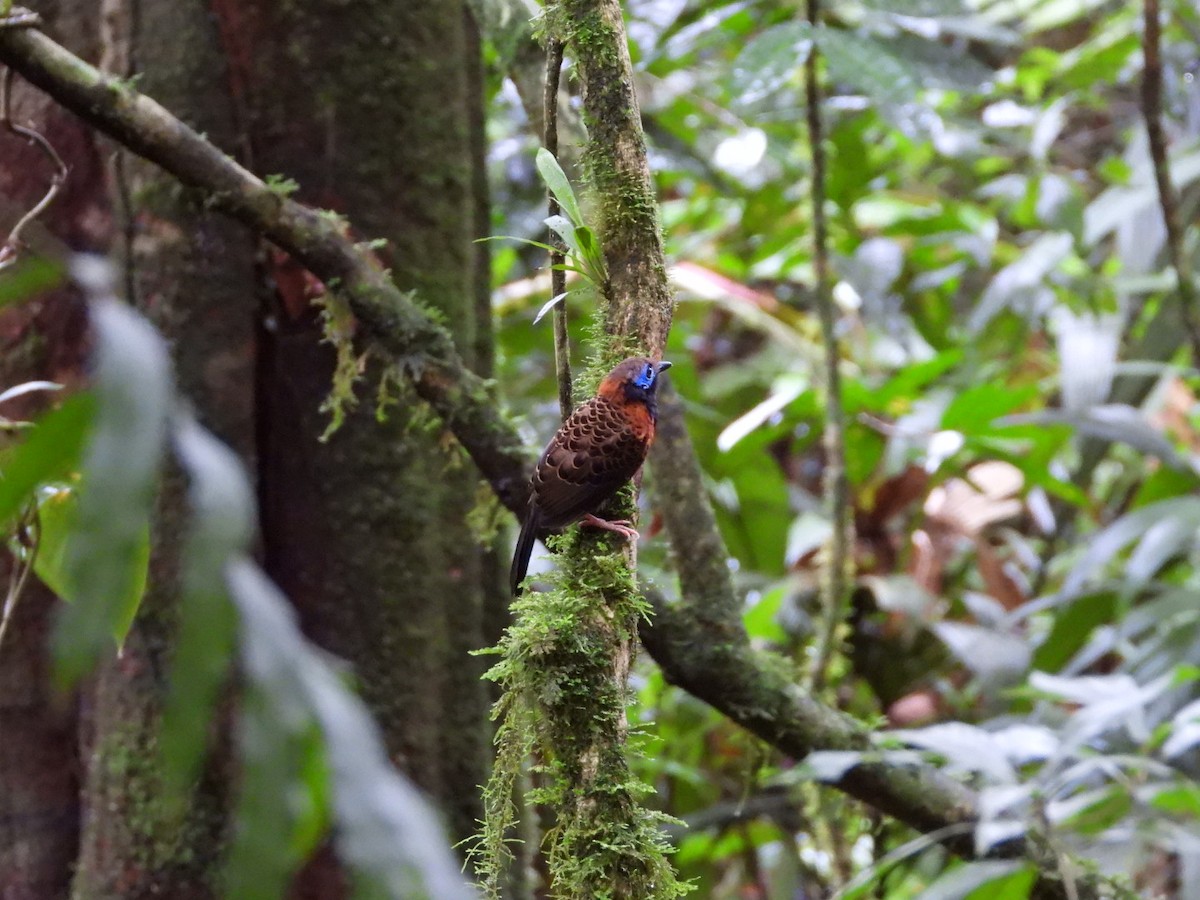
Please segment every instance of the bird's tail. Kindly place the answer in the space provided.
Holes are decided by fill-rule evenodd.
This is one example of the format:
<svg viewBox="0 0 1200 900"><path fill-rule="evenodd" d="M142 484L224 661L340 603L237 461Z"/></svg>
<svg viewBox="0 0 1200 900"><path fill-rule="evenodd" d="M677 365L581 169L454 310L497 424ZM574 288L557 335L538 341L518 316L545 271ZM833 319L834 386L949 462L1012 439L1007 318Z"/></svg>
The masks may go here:
<svg viewBox="0 0 1200 900"><path fill-rule="evenodd" d="M510 572L510 587L514 597L519 595L521 584L526 575L539 523L536 508L531 504L526 514L515 549Z"/></svg>

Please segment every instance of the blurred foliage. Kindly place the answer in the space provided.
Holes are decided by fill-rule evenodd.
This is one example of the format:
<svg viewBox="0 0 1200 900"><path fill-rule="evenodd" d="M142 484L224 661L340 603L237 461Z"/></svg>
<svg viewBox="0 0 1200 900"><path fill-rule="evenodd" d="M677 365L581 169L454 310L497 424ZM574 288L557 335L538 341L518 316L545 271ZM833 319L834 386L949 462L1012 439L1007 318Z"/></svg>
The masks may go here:
<svg viewBox="0 0 1200 900"><path fill-rule="evenodd" d="M847 447L856 528L853 632L826 700L882 727L883 753L924 754L980 789L986 806L979 847L1040 825L1053 845L1141 896L1200 896L1200 723L1200 580L1195 360L1187 359L1139 100L1141 5L1078 0L868 0L830 5L820 29L797 20L797 5L763 0L630 0L625 8L679 306L668 352L745 605L747 628L762 647L801 661L808 649L824 538L818 327L815 320L802 64L815 47L824 58L829 166L827 189L848 417ZM698 701L669 686L643 658L632 716L645 727L641 772L665 811L693 825L675 832L679 870L707 897L1028 897L1033 871L1020 863L963 863L867 809L815 786L853 762L833 754L797 764L761 746ZM495 256L501 380L538 447L557 424L550 328L532 321L549 294L540 256L515 250ZM1200 16L1192 3L1164 3L1165 101L1173 176L1189 223L1200 206ZM499 196L493 232L543 239L533 150L509 83L493 96L491 167ZM662 538L643 542L642 575L668 593L676 589ZM574 347L584 352L583 302L571 295ZM1185 251L1196 261L1198 232L1190 228ZM653 471L642 502L653 518Z"/></svg>
<svg viewBox="0 0 1200 900"><path fill-rule="evenodd" d="M5 429L24 436L0 446L0 519L13 560L0 634L8 627L31 569L66 600L53 633L58 680L68 685L89 674L102 657L115 651L132 625L145 588L149 555L149 526L165 454L171 451L189 485L190 530L182 556L179 635L161 745L165 805L180 810L194 786L221 691L227 690L235 649L242 673L237 741L241 773L225 881L231 897L266 898L285 896L294 874L328 834L353 875L353 896L367 898L469 898L473 895L452 856L435 813L408 780L393 769L374 721L328 656L302 637L291 606L248 555L254 532L255 493L235 454L193 420L176 396L166 343L147 319L112 295L112 268L102 259L79 256L72 262L73 279L87 297L91 338L90 385L33 422L4 420ZM0 278L0 293L15 302L53 280L26 282ZM0 392L0 404L29 393L60 388L47 382L28 382Z"/></svg>

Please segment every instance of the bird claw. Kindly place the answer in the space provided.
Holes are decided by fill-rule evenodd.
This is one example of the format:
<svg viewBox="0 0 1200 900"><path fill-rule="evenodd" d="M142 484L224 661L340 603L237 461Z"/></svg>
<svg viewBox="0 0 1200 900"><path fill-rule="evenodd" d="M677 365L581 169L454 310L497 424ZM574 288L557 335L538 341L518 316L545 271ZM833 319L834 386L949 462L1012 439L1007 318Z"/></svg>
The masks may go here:
<svg viewBox="0 0 1200 900"><path fill-rule="evenodd" d="M631 521L626 519L608 521L591 514L586 514L582 520L582 524L617 533L628 539L637 540L641 538L639 534L632 526Z"/></svg>

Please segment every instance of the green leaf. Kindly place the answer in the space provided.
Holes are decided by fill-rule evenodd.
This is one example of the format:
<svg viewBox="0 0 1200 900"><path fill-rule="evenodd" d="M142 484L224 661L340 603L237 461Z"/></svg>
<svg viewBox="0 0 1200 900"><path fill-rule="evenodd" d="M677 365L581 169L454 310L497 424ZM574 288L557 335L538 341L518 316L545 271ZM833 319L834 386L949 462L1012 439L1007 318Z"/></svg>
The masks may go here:
<svg viewBox="0 0 1200 900"><path fill-rule="evenodd" d="M922 900L1025 900L1037 875L1037 869L1030 863L1018 861L985 860L964 864L943 875L921 893Z"/></svg>
<svg viewBox="0 0 1200 900"><path fill-rule="evenodd" d="M914 102L922 88L917 73L894 56L879 39L833 28L820 28L816 34L817 43L827 62L830 77L865 94L885 109L894 109Z"/></svg>
<svg viewBox="0 0 1200 900"><path fill-rule="evenodd" d="M356 890L368 891L370 896L440 900L467 900L472 896L447 844L437 817L413 786L392 767L383 748L381 737L363 702L351 693L323 656L302 638L294 612L280 592L252 562L242 559L227 567L228 590L242 618L241 660L256 710L242 720L250 730L243 739L259 742L242 745L258 759L290 758L293 769L307 751L283 744L278 736L281 731L290 741L305 740L313 723L324 741L339 858L353 870ZM280 827L243 798L242 809L255 818L240 821L237 841L264 842L255 829ZM231 857L252 866L255 856L249 849L235 845ZM278 813L282 797L257 796L257 801ZM267 762L251 771L269 779L275 777ZM276 789L285 784L290 797L297 787L290 780L275 778ZM314 806L321 804L311 785L305 795ZM277 858L261 860L264 867L276 864ZM300 819L294 815L290 817L293 832ZM280 853L277 839L268 850ZM252 896L231 890L230 896Z"/></svg>
<svg viewBox="0 0 1200 900"><path fill-rule="evenodd" d="M63 385L54 382L35 380L19 384L0 392L0 404L27 394L39 391L57 391L62 389Z"/></svg>
<svg viewBox="0 0 1200 900"><path fill-rule="evenodd" d="M1045 284L1047 276L1063 262L1072 251L1073 239L1068 232L1049 232L1041 235L1027 247L1019 258L999 271L988 285L968 320L967 330L977 336L993 318L1005 309L1013 309L1026 314L1038 312L1051 298L1050 288Z"/></svg>
<svg viewBox="0 0 1200 900"><path fill-rule="evenodd" d="M65 477L77 463L93 417L95 403L92 394L82 393L70 398L59 407L41 418L23 443L16 448L0 466L0 524L6 524L32 499L37 486Z"/></svg>
<svg viewBox="0 0 1200 900"><path fill-rule="evenodd" d="M289 710L276 705L278 694L251 682L242 695L238 720L238 743L241 766L239 794L235 812L236 830L227 859L225 882L226 896L268 900L284 896L294 873L328 828L327 772L320 735L312 721L289 714Z"/></svg>
<svg viewBox="0 0 1200 900"><path fill-rule="evenodd" d="M1056 610L1051 631L1034 653L1033 669L1057 673L1088 640L1096 628L1112 622L1116 609L1116 598L1111 592L1083 595L1073 602Z"/></svg>
<svg viewBox="0 0 1200 900"><path fill-rule="evenodd" d="M555 296L548 301L540 308L533 321L534 325L538 324L545 316L548 313L562 303L568 295L568 292L564 292Z"/></svg>
<svg viewBox="0 0 1200 900"><path fill-rule="evenodd" d="M545 218L543 223L564 242L568 252L578 258L582 256L580 245L576 235L576 227L566 218L560 215L556 215Z"/></svg>
<svg viewBox="0 0 1200 900"><path fill-rule="evenodd" d="M789 636L780 623L780 613L781 607L790 594L799 590L799 586L791 581L786 581L765 591L743 616L743 623L749 636L753 639L765 640L782 645L786 644Z"/></svg>
<svg viewBox="0 0 1200 900"><path fill-rule="evenodd" d="M1168 523L1167 527L1175 541L1194 534L1200 519L1200 499L1193 497L1182 497L1161 501L1135 510L1121 517L1098 533L1093 535L1087 543L1087 551L1064 581L1061 592L1066 597L1080 590L1088 580L1097 577L1122 549L1135 542L1140 542L1151 533L1152 528Z"/></svg>
<svg viewBox="0 0 1200 900"><path fill-rule="evenodd" d="M1063 805L1072 809L1072 814L1053 823L1087 835L1095 835L1108 829L1127 817L1133 804L1133 800L1126 785L1117 785L1102 790L1085 793L1081 798L1087 801L1075 810L1069 802Z"/></svg>
<svg viewBox="0 0 1200 900"><path fill-rule="evenodd" d="M72 554L72 538L77 526L79 492L86 489L75 485L52 485L44 490L38 504L38 552L35 560L34 569L39 578L61 598L68 602L75 602L77 594L69 564ZM122 644L131 626L147 584L150 553L149 526L142 528L132 559L132 577L125 592L115 605L116 614L111 633L118 646Z"/></svg>
<svg viewBox="0 0 1200 900"><path fill-rule="evenodd" d="M967 15L972 9L962 0L864 0L864 6L874 10L880 10L907 17L933 17Z"/></svg>
<svg viewBox="0 0 1200 900"><path fill-rule="evenodd" d="M34 561L34 570L40 580L45 584L59 597L70 600L70 593L65 570L66 549L70 532L74 522L77 500L73 485L60 484L44 486L41 491L38 502L37 554Z"/></svg>
<svg viewBox="0 0 1200 900"><path fill-rule="evenodd" d="M872 388L869 393L869 410L886 411L888 404L897 401L910 401L919 391L962 362L964 355L961 349L955 348L941 352L927 360L907 365L888 381L876 388Z"/></svg>
<svg viewBox="0 0 1200 900"><path fill-rule="evenodd" d="M113 633L122 635L122 623L130 619L130 600L145 576L145 538L158 481L172 382L165 344L145 318L113 298L92 300L90 317L94 339L93 356L95 415L82 463L78 507L64 568L74 601L64 609L53 642L60 683L70 686L93 667L101 654L114 650Z"/></svg>
<svg viewBox="0 0 1200 900"><path fill-rule="evenodd" d="M580 225L574 230L582 258L590 272L590 278L596 285L602 285L606 277L606 265L602 249L592 230L587 225Z"/></svg>
<svg viewBox="0 0 1200 900"><path fill-rule="evenodd" d="M949 404L942 416L941 425L943 429L959 431L968 436L993 431L993 422L1034 399L1038 393L1037 387L1033 385L1017 388L1010 385L992 382L983 382L961 392Z"/></svg>
<svg viewBox="0 0 1200 900"><path fill-rule="evenodd" d="M543 181L562 209L575 226L583 225L583 218L574 193L566 176L554 155L544 148L539 148L536 157L536 166Z"/></svg>
<svg viewBox="0 0 1200 900"><path fill-rule="evenodd" d="M1193 784L1183 784L1172 786L1155 794L1149 802L1152 807L1168 814L1186 816L1200 821L1200 786Z"/></svg>
<svg viewBox="0 0 1200 900"><path fill-rule="evenodd" d="M905 132L928 131L937 117L923 101L924 92L930 89L940 89L965 91L978 89L992 74L990 70L954 49L904 33L885 39L877 36L826 27L816 30L816 41L827 62L831 79L866 95L884 116Z"/></svg>
<svg viewBox="0 0 1200 900"><path fill-rule="evenodd" d="M769 27L750 40L742 49L733 64L731 91L738 106L752 105L766 99L796 80L800 68L806 60L812 45L812 28L807 22L791 21Z"/></svg>
<svg viewBox="0 0 1200 900"><path fill-rule="evenodd" d="M62 266L44 258L26 257L14 265L0 272L0 308L16 303L24 302L40 293L55 287L61 283L63 276Z"/></svg>
<svg viewBox="0 0 1200 900"><path fill-rule="evenodd" d="M254 493L235 454L190 417L176 417L173 441L176 455L190 482L189 497L192 519L182 557L179 637L173 662L161 744L166 780L181 801L199 766L206 744L206 734L220 691L227 677L235 642L236 617L225 587L224 572L229 562L244 551L252 536L254 517Z"/></svg>

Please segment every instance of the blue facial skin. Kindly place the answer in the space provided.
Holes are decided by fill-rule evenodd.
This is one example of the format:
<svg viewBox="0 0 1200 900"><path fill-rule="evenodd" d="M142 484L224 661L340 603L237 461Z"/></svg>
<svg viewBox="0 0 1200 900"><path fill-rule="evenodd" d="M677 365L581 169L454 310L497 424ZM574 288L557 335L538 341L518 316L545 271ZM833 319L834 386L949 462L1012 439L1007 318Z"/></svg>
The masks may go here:
<svg viewBox="0 0 1200 900"><path fill-rule="evenodd" d="M635 385L644 390L649 390L653 384L658 374L654 366L648 363L644 367L642 371L634 381Z"/></svg>
<svg viewBox="0 0 1200 900"><path fill-rule="evenodd" d="M671 362L664 361L656 365L652 363L647 363L638 377L634 379L633 384L637 387L645 391L649 391L654 384L659 374L672 366Z"/></svg>
<svg viewBox="0 0 1200 900"><path fill-rule="evenodd" d="M628 399L645 404L653 420L657 418L656 386L658 375L670 367L672 363L664 361L656 365L652 363L647 363L638 375L625 385L625 394Z"/></svg>

